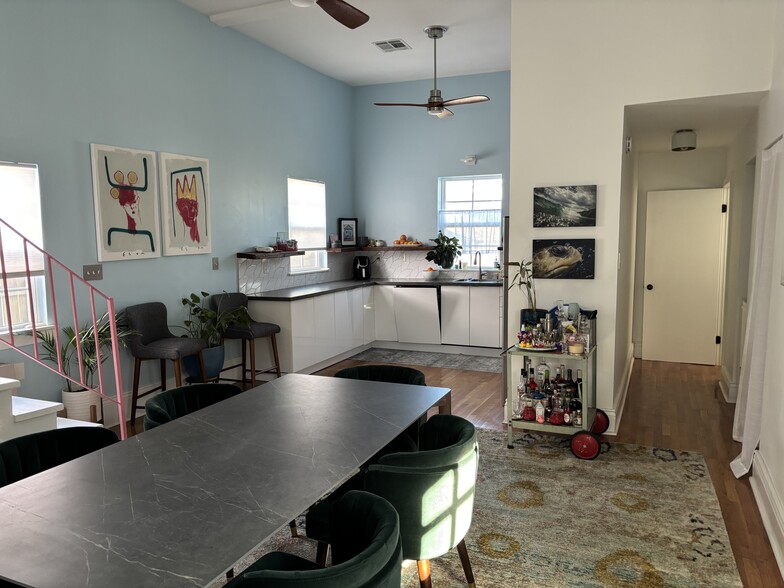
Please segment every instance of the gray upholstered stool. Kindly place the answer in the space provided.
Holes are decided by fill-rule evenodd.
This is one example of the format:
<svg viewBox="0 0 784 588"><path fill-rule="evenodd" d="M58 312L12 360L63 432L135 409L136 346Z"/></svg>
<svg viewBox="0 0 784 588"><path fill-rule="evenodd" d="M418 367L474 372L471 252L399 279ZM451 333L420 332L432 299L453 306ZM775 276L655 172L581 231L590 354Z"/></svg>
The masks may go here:
<svg viewBox="0 0 784 588"><path fill-rule="evenodd" d="M201 352L207 345L206 341L200 339L177 337L170 332L167 322L167 310L164 304L159 302L151 302L126 307L125 312L128 327L136 334L126 337L131 355L135 358L130 423L135 429L136 410L144 407L137 404L139 399L157 390L166 390L166 360L173 360L176 386L180 387L182 383L181 367L180 362L181 358L192 355L198 355L202 381L207 381ZM139 380L141 363L146 360L160 360L161 385L139 395Z"/></svg>
<svg viewBox="0 0 784 588"><path fill-rule="evenodd" d="M253 386L257 374L266 373L275 373L277 377L281 377L280 364L276 339L276 335L281 330L279 325L272 323L252 321L246 325L230 325L222 334L223 339L240 339L242 343L242 364L224 367L222 371L242 366L242 380L243 384L249 381ZM248 299L246 295L241 293L223 293L210 296L210 305L213 310L224 312L240 307L248 307ZM270 338L274 362L274 366L265 370L256 370L255 343L256 338ZM250 358L250 378L246 380L248 347Z"/></svg>

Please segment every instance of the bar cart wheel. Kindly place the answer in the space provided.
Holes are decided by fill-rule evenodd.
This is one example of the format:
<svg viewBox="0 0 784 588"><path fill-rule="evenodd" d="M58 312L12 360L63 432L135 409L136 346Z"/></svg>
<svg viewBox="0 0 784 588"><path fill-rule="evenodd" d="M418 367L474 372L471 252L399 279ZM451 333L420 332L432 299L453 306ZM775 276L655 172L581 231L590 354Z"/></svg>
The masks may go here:
<svg viewBox="0 0 784 588"><path fill-rule="evenodd" d="M598 439L594 433L584 430L575 433L571 438L570 443L571 451L577 458L587 460L593 460L600 454L600 444Z"/></svg>
<svg viewBox="0 0 784 588"><path fill-rule="evenodd" d="M595 414L594 420L591 428L591 432L595 434L600 435L604 433L608 430L609 426L609 418L605 411L597 408Z"/></svg>

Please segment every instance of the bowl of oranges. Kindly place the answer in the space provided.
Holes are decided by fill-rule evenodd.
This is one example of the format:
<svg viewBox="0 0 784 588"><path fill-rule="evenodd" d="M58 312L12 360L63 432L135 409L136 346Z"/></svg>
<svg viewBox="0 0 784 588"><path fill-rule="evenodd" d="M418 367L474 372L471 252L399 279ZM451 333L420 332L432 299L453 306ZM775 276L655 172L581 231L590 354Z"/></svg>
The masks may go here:
<svg viewBox="0 0 784 588"><path fill-rule="evenodd" d="M422 242L416 240L412 237L405 234L401 234L399 238L394 240L393 243L394 246L402 246L407 247L420 246Z"/></svg>
<svg viewBox="0 0 784 588"><path fill-rule="evenodd" d="M430 281L435 280L439 277L440 270L436 269L432 267L428 267L427 269L423 270L424 279Z"/></svg>

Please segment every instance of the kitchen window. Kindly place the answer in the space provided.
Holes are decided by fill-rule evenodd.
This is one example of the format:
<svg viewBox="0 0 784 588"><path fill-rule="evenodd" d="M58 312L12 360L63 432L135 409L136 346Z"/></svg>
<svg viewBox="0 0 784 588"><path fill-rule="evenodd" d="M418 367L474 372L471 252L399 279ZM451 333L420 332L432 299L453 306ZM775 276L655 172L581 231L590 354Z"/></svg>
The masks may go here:
<svg viewBox="0 0 784 588"><path fill-rule="evenodd" d="M290 274L298 274L322 271L328 271L326 248L326 207L325 184L317 181L288 178L288 238L297 240L297 249L306 251L305 255L290 256Z"/></svg>
<svg viewBox="0 0 784 588"><path fill-rule="evenodd" d="M29 289L27 281L24 242L17 234L4 225L0 225L6 275L5 283L0 280L0 333L7 334L9 330L9 310L14 333L31 328L34 310L36 325L48 324L48 316L43 256L34 247L28 247L28 259L31 277ZM2 204L2 220L37 246L42 247L42 225L38 167L34 164L0 162L0 197Z"/></svg>
<svg viewBox="0 0 784 588"><path fill-rule="evenodd" d="M439 178L438 228L449 237L458 237L463 248L461 259L462 267L473 266L475 252L481 252L481 263L483 267L492 267L495 263L500 261L498 248L501 244L502 194L503 190L502 175L490 175L464 176Z"/></svg>

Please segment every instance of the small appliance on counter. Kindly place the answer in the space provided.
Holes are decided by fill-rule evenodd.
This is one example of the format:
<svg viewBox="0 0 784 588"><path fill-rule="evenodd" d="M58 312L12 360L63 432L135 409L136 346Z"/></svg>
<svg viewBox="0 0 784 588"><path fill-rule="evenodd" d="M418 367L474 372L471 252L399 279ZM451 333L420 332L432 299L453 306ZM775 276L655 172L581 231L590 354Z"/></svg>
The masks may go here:
<svg viewBox="0 0 784 588"><path fill-rule="evenodd" d="M354 279L363 280L369 280L371 276L371 270L370 266L371 262L369 256L355 256L353 263L353 275Z"/></svg>

